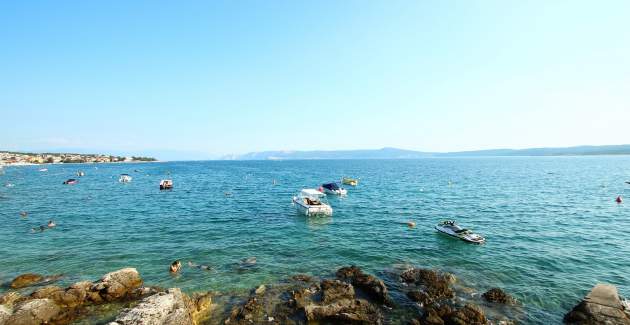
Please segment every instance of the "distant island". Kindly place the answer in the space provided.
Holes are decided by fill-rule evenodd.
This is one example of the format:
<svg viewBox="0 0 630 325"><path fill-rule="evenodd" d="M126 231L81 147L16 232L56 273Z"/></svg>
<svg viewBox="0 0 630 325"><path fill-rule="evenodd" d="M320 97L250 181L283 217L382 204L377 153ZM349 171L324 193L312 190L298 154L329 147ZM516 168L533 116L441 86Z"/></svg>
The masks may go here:
<svg viewBox="0 0 630 325"><path fill-rule="evenodd" d="M133 156L129 157L98 154L57 153L36 153L20 152L0 151L0 165L13 165L36 164L76 163L108 163L131 162L150 162L157 161L157 159L150 157L141 157Z"/></svg>
<svg viewBox="0 0 630 325"><path fill-rule="evenodd" d="M426 152L409 150L394 148L386 148L371 150L343 150L321 151L274 151L254 152L241 155L232 155L223 157L224 160L297 160L320 159L413 159L437 157L470 157L513 156L578 156L601 155L630 155L630 144L624 145L582 146L555 148L504 149L497 149L470 151L452 152Z"/></svg>

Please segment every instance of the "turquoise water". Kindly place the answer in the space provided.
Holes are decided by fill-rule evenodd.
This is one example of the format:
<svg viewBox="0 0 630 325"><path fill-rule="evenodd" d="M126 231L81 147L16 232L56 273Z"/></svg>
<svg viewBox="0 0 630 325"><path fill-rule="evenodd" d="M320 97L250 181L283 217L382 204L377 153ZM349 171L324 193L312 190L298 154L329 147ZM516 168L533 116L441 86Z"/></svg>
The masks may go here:
<svg viewBox="0 0 630 325"><path fill-rule="evenodd" d="M342 265L356 264L377 275L403 264L437 268L455 273L462 282L480 292L495 286L503 287L523 302L527 323L556 323L597 281L616 284L622 295L630 296L630 248L628 237L630 226L630 184L630 157L541 157L537 158L496 158L336 161L183 162L127 164L48 166L49 172L39 172L37 166L7 167L0 184L13 183L15 187L0 187L0 281L4 282L21 273L65 274L66 284L81 279L95 279L109 271L128 266L137 267L147 283L166 287L177 286L189 290L241 291L297 273L328 275ZM311 219L296 214L290 198L302 187L314 187L322 182L338 179L345 175L362 178L358 187L349 189L348 198L331 198L334 217ZM436 233L432 227L442 219L453 219L487 237L487 245L470 245ZM167 270L170 262L177 259L213 266L212 272L184 267L180 276L170 276ZM158 182L169 172L176 189L159 192ZM30 233L31 228L45 223L53 218L59 227L40 233ZM87 173L74 187L60 184L73 176L79 168ZM239 269L240 259L256 256L256 268ZM131 173L134 182L122 185L117 180L120 173ZM614 198L622 193L629 202L616 205ZM403 224L408 219L418 223L414 230ZM29 211L28 218L20 218L19 211Z"/></svg>

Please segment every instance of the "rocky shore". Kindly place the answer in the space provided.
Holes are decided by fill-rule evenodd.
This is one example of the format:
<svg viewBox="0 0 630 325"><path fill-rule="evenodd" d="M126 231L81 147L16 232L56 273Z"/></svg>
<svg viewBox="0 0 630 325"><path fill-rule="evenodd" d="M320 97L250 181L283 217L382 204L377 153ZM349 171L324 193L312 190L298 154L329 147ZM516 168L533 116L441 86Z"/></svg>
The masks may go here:
<svg viewBox="0 0 630 325"><path fill-rule="evenodd" d="M189 295L176 288L167 289L145 286L137 269L127 268L108 273L95 282L85 281L75 283L66 288L50 285L58 277L33 274L21 274L8 285L11 289L0 297L0 325L61 324L84 323L87 318L109 325L154 324L186 325L191 324L417 324L440 325L487 324L516 324L522 320L509 318L496 311L508 308L520 309L520 303L500 288L492 288L478 297L478 301L458 299L456 287L457 279L454 275L436 270L417 268L411 268L395 274L387 275L387 283L355 266L341 267L330 277L320 278L299 274L278 283L261 285L243 297L221 297L220 293L203 292ZM613 324L630 325L630 318L613 286L598 285L571 311L564 317L567 324ZM92 315L107 306L113 306L114 314ZM229 301L218 308L214 297Z"/></svg>

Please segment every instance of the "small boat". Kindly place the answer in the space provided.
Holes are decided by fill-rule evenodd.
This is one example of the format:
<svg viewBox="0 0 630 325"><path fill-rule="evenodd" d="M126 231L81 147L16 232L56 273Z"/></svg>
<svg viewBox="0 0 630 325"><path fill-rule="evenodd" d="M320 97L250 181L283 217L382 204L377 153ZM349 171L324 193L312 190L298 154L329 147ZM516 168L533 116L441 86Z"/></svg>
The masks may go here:
<svg viewBox="0 0 630 325"><path fill-rule="evenodd" d="M74 179L69 179L65 181L62 183L65 185L72 185L78 183L78 180Z"/></svg>
<svg viewBox="0 0 630 325"><path fill-rule="evenodd" d="M80 177L85 176L85 172L81 171L77 171L77 176Z"/></svg>
<svg viewBox="0 0 630 325"><path fill-rule="evenodd" d="M457 225L455 221L447 220L449 221L443 221L434 227L435 229L442 233L446 234L450 236L458 238L467 242L479 244L485 243L485 238L467 229L461 227Z"/></svg>
<svg viewBox="0 0 630 325"><path fill-rule="evenodd" d="M173 188L173 184L172 180L161 180L160 183L160 190L168 190Z"/></svg>
<svg viewBox="0 0 630 325"><path fill-rule="evenodd" d="M119 182L124 183L126 183L131 182L132 178L130 175L126 174L121 174L119 178Z"/></svg>
<svg viewBox="0 0 630 325"><path fill-rule="evenodd" d="M321 189L320 187L321 191L322 192L326 194L337 195L345 195L347 194L347 190L343 188L341 188L338 184L333 182L334 183L330 183L322 184Z"/></svg>
<svg viewBox="0 0 630 325"><path fill-rule="evenodd" d="M40 171L38 172L46 172L49 170L46 168L42 168L38 170Z"/></svg>
<svg viewBox="0 0 630 325"><path fill-rule="evenodd" d="M353 186L357 186L358 184L358 179L355 179L347 177L343 177L342 180L342 184L347 185Z"/></svg>
<svg viewBox="0 0 630 325"><path fill-rule="evenodd" d="M315 189L303 189L297 196L293 197L293 202L295 205L298 212L307 216L332 216L333 210L331 206L325 201L325 194Z"/></svg>

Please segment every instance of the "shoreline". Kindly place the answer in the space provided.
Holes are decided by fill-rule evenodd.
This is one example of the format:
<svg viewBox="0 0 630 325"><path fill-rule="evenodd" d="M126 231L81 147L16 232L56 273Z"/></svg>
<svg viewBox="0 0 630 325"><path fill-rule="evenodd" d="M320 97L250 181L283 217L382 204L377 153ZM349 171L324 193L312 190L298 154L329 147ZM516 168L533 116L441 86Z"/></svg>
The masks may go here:
<svg viewBox="0 0 630 325"><path fill-rule="evenodd" d="M411 266L394 271L380 272L380 278L365 272L353 265L325 272L326 276L296 274L272 283L264 282L243 292L221 292L202 290L186 293L179 288L161 288L145 282L135 268L129 267L107 273L96 281L80 281L63 288L55 285L63 276L46 276L29 273L20 275L2 287L10 289L0 294L0 325L15 323L36 324L43 322L62 324L93 322L121 325L137 324L139 320L160 324L305 324L311 322L323 322L327 324L460 324L514 324L535 322L528 318L524 304L500 288L494 287L481 290L468 287L453 274L436 269L426 269ZM616 317L620 324L630 324L630 314L613 285L597 284L582 302L569 302L576 307L565 312L564 321L573 324L589 324L588 319L604 322ZM47 313L48 318L30 319L25 314L25 310L36 316L39 309L54 310ZM601 304L600 309L589 309L588 304ZM156 313L156 309L167 312Z"/></svg>

